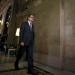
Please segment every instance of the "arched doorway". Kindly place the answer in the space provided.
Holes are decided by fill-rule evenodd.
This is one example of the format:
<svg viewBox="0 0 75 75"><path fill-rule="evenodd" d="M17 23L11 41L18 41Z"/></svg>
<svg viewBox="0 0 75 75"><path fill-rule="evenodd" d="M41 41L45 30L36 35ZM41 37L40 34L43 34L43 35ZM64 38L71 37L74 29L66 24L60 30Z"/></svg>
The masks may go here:
<svg viewBox="0 0 75 75"><path fill-rule="evenodd" d="M7 42L8 32L9 27L10 23L9 25L11 14L11 8L12 10L11 6L10 6L7 11L6 17L5 20L3 32L4 42Z"/></svg>

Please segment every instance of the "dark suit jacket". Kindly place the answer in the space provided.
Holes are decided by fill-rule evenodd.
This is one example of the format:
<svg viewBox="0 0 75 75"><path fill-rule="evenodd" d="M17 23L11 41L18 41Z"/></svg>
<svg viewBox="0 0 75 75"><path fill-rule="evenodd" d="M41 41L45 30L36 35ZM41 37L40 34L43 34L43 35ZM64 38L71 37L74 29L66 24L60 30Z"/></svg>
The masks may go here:
<svg viewBox="0 0 75 75"><path fill-rule="evenodd" d="M23 22L20 28L20 43L23 42L24 42L25 46L28 46L30 43L31 40L32 44L34 43L34 26L32 24L32 31L30 30L29 23L27 22Z"/></svg>

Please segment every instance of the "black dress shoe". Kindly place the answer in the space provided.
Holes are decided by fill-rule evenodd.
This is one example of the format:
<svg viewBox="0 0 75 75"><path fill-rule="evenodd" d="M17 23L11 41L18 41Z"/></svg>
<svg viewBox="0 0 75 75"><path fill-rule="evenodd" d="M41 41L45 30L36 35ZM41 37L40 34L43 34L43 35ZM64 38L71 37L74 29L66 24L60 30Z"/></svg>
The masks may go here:
<svg viewBox="0 0 75 75"><path fill-rule="evenodd" d="M19 70L21 69L17 66L15 66L15 70Z"/></svg>
<svg viewBox="0 0 75 75"><path fill-rule="evenodd" d="M32 71L28 71L28 74L37 75L40 73L34 70Z"/></svg>
<svg viewBox="0 0 75 75"><path fill-rule="evenodd" d="M15 70L19 70L21 69L17 66L19 65L15 63L14 66L15 66Z"/></svg>

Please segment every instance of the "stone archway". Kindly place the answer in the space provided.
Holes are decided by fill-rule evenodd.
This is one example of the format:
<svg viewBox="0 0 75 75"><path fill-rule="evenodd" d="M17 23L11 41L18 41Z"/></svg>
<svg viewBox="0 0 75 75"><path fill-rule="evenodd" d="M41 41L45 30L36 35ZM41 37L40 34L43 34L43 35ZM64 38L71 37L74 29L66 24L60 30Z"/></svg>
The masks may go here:
<svg viewBox="0 0 75 75"><path fill-rule="evenodd" d="M11 15L11 9L12 9L10 5L9 7L6 14L4 26L3 31L3 35L5 38L5 43L7 41L8 33L8 31L10 23L9 24Z"/></svg>

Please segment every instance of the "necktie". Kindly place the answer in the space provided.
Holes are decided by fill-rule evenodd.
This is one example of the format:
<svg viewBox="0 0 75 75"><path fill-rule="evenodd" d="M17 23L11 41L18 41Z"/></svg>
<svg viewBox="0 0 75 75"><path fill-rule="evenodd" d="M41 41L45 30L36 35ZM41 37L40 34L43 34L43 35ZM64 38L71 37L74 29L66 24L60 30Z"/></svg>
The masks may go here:
<svg viewBox="0 0 75 75"><path fill-rule="evenodd" d="M30 23L30 28L32 31L32 23Z"/></svg>

